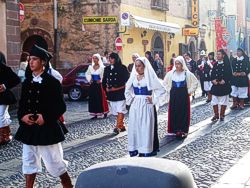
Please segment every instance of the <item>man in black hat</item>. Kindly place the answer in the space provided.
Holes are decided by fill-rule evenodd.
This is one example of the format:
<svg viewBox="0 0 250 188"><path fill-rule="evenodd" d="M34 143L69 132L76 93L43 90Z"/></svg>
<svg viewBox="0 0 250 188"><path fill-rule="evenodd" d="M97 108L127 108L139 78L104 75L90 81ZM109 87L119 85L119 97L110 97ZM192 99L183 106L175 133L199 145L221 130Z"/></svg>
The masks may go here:
<svg viewBox="0 0 250 188"><path fill-rule="evenodd" d="M127 112L126 107L125 94L124 96L125 89L125 85L128 79L129 75L128 71L126 66L122 64L121 60L118 54L116 53L111 53L109 57L110 65L106 67L105 67L104 71L103 82L102 81L103 86L106 91L108 100L110 102L111 112L113 115L117 116L117 124L115 130L114 128L114 133L118 134L121 132L126 131L123 120L124 120L124 114Z"/></svg>
<svg viewBox="0 0 250 188"><path fill-rule="evenodd" d="M248 74L250 73L249 60L248 56L245 53L243 49L239 48L237 50L237 56L232 62L231 67L232 65L233 76L231 81L232 89L231 95L233 98L233 104L231 107L232 110L239 108L239 109L243 109L244 107L244 100L248 98ZM239 103L238 101L239 99Z"/></svg>
<svg viewBox="0 0 250 188"><path fill-rule="evenodd" d="M63 188L69 188L73 187L69 176L67 172L67 163L63 158L63 152L61 142L65 140L64 134L67 132L62 127L58 120L61 115L66 111L66 106L63 98L61 85L59 81L47 73L48 63L52 56L44 49L35 45L32 47L29 58L29 63L26 72L26 78L23 83L21 97L19 104L18 115L19 123L20 125L16 134L15 139L23 143L23 173L25 174L26 184L26 188L30 188L33 187L37 172L41 172L41 159L42 159L49 173L55 177L60 177Z"/></svg>

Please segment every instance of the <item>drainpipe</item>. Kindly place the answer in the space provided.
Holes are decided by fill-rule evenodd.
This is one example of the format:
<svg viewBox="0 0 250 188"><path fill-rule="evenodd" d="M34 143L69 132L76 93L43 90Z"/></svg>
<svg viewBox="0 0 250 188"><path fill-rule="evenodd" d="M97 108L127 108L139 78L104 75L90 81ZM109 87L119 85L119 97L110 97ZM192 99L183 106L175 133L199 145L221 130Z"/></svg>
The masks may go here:
<svg viewBox="0 0 250 188"><path fill-rule="evenodd" d="M58 13L57 8L57 0L54 0L54 65L55 69L57 67L58 53L58 15L57 11Z"/></svg>

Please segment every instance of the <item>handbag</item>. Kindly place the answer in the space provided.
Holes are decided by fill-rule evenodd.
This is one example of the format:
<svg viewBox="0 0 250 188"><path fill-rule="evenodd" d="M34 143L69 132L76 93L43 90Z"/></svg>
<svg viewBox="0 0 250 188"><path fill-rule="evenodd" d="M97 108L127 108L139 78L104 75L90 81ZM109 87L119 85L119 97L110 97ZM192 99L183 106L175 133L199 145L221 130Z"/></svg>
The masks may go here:
<svg viewBox="0 0 250 188"><path fill-rule="evenodd" d="M0 93L0 105L8 105L15 104L17 101L15 96L11 90L8 89L6 90L5 91Z"/></svg>

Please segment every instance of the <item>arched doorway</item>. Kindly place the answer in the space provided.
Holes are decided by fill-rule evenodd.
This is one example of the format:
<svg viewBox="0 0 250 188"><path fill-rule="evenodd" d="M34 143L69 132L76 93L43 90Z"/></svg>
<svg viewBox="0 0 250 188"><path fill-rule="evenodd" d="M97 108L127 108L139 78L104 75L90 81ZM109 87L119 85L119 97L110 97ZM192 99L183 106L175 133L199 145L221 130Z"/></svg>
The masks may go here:
<svg viewBox="0 0 250 188"><path fill-rule="evenodd" d="M191 54L191 58L194 59L195 59L196 55L195 45L193 41L191 41L189 45L189 49L188 49Z"/></svg>
<svg viewBox="0 0 250 188"><path fill-rule="evenodd" d="M152 40L152 51L154 56L157 52L163 61L164 63L164 46L161 34L159 33L155 33Z"/></svg>
<svg viewBox="0 0 250 188"><path fill-rule="evenodd" d="M29 52L31 48L33 45L37 45L47 50L48 50L48 44L44 38L38 35L33 35L29 37L24 41L23 46L22 48L23 52Z"/></svg>
<svg viewBox="0 0 250 188"><path fill-rule="evenodd" d="M204 51L206 52L207 51L206 44L204 40L201 40L200 42L199 51L205 50Z"/></svg>
<svg viewBox="0 0 250 188"><path fill-rule="evenodd" d="M21 33L22 47L23 51L27 50L28 49L34 44L38 44L43 47L47 49L48 51L52 53L53 51L53 47L54 47L52 39L50 34L47 32L41 29L27 29Z"/></svg>

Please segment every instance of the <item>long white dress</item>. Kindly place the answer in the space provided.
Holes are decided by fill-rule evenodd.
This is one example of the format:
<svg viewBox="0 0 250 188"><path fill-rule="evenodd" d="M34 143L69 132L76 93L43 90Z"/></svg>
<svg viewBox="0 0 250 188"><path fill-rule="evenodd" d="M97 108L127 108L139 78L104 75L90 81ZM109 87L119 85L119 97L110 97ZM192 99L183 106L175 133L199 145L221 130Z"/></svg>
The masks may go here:
<svg viewBox="0 0 250 188"><path fill-rule="evenodd" d="M129 88L126 88L125 94L126 100L127 105L131 105L129 113L128 136L128 149L130 152L137 151L142 154L147 154L153 152L154 134L154 126L155 121L154 110L154 106L157 102L157 98L165 92L164 86L163 88L152 91L152 95L135 94L134 88L138 88L147 87L145 78L139 81L135 78L133 82L133 86ZM153 96L153 104L149 104L146 99L149 96Z"/></svg>

